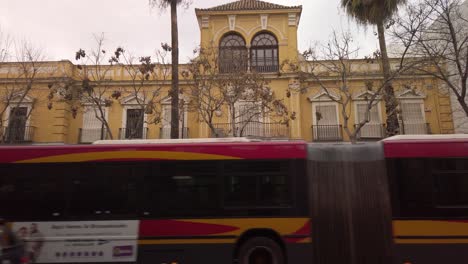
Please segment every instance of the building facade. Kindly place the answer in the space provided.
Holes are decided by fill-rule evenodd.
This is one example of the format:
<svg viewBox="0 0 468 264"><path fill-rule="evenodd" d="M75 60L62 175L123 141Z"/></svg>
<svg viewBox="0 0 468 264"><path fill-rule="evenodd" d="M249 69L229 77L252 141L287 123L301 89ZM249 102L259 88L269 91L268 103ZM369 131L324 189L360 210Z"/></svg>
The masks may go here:
<svg viewBox="0 0 468 264"><path fill-rule="evenodd" d="M240 114L234 117L232 108L224 104L215 109L213 118L208 124L198 111L192 108L194 79L186 75L191 65L180 65L181 106L179 112L181 116L179 128L181 138L191 138L237 136L254 136L270 138L287 138L321 142L350 141L347 131L353 131L354 127L367 116L368 121L357 136L359 140L377 140L384 137L385 107L382 96L376 96L368 115L366 111L366 104L375 93L368 85L377 86L382 83L380 63L363 60L352 60L351 75L346 82L346 95L340 88L340 78L301 56L298 51L298 29L302 12L302 6L283 6L256 0L243 0L207 9L195 9L201 35L200 46L202 51L211 48L217 51L218 56L215 60L219 74L235 74L239 72L254 72L260 76L269 90L287 109L287 121L274 115L262 113L243 119ZM170 131L171 98L167 95L170 88L170 73L167 67L157 64L151 74L140 79L136 74L140 68L126 65L81 66L67 61L24 63L4 63L0 65L0 112L1 116L0 133L3 143L90 143L99 139L169 138ZM399 104L399 114L402 134L446 134L454 132L450 97L439 91L443 85L436 79L426 74L411 72L396 77L393 82ZM71 87L86 87L83 77L83 71L95 71L94 78L87 79L96 91L96 96L73 102L67 89ZM236 102L236 113L252 112L254 103L244 98ZM342 98L350 98L344 108L340 102ZM399 62L396 58L391 64L396 68ZM311 76L317 76L317 71L321 72L319 81ZM332 88L324 91L323 85Z"/></svg>

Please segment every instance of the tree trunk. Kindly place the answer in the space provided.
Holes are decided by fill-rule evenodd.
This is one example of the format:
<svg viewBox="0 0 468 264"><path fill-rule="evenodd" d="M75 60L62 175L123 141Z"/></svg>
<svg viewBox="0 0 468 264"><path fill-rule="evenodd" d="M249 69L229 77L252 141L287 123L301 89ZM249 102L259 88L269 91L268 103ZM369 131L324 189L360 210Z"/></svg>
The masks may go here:
<svg viewBox="0 0 468 264"><path fill-rule="evenodd" d="M178 69L179 63L179 57L178 36L177 1L173 0L171 2L171 27L172 49L172 71L171 90L170 94L171 98L171 138L175 139L179 138L179 73Z"/></svg>
<svg viewBox="0 0 468 264"><path fill-rule="evenodd" d="M399 134L399 125L397 111L398 102L397 102L392 84L391 77L391 69L386 47L385 32L383 21L377 24L379 42L381 54L383 71L385 85L384 88L384 98L387 118L386 123L386 132L387 136L391 136Z"/></svg>

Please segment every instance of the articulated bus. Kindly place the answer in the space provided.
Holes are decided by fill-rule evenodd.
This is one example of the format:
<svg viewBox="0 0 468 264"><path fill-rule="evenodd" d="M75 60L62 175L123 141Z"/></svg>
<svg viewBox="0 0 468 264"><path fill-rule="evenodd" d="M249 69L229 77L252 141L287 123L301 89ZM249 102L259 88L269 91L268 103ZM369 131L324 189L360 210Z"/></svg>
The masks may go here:
<svg viewBox="0 0 468 264"><path fill-rule="evenodd" d="M444 136L420 137L397 136L380 142L355 145L333 144L312 144L301 141L260 141L241 138L233 139L101 141L91 145L55 146L0 146L0 216L9 220L16 235L26 241L26 255L31 263L138 263L144 264L227 263L253 264L350 263L468 263L468 136Z"/></svg>

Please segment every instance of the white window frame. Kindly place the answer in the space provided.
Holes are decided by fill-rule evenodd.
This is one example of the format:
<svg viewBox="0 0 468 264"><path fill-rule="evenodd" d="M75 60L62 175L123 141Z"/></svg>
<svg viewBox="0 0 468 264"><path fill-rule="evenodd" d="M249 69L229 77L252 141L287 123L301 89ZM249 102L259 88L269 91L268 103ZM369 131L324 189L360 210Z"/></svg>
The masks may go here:
<svg viewBox="0 0 468 264"><path fill-rule="evenodd" d="M338 108L338 103L329 101L331 102L313 102L312 105L312 126L321 125L316 122L316 115L317 109L316 111L317 106L335 106L336 117L337 123L333 125L341 125L339 113Z"/></svg>
<svg viewBox="0 0 468 264"><path fill-rule="evenodd" d="M87 111L91 111L95 114L97 113L94 111L99 111L97 106L93 104L84 104L83 107L84 107L84 111L82 117L82 129L85 129L85 114ZM103 107L104 115L105 115L104 117L106 121L107 123L108 121L108 115L109 111L108 107ZM102 125L101 127L106 130L107 129L101 120ZM93 142L89 142L85 141L81 143L91 143ZM107 137L107 133L108 133L107 131L106 134L103 136ZM81 141L81 138L80 139Z"/></svg>
<svg viewBox="0 0 468 264"><path fill-rule="evenodd" d="M171 120L165 120L166 112L168 109L172 111L171 97L167 97L169 98L164 99L161 104L161 117L162 115L161 127L162 129L171 127ZM183 129L188 127L188 103L184 98L183 115L184 113L183 120L179 120L179 138L183 138ZM167 135L160 135L161 138L167 138ZM179 113L179 119L180 117L180 111ZM170 134L169 137L170 139Z"/></svg>

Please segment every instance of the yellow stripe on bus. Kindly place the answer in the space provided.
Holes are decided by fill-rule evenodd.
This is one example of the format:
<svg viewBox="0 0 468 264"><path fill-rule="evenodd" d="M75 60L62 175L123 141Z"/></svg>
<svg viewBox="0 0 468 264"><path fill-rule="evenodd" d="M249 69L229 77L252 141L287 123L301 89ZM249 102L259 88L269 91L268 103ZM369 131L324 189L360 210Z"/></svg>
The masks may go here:
<svg viewBox="0 0 468 264"><path fill-rule="evenodd" d="M468 236L468 223L464 222L460 222L439 220L393 220L394 236L403 236Z"/></svg>
<svg viewBox="0 0 468 264"><path fill-rule="evenodd" d="M437 239L432 238L428 239L396 239L393 241L397 244L468 244L468 239L455 239L457 238L451 239L453 238L447 239Z"/></svg>
<svg viewBox="0 0 468 264"><path fill-rule="evenodd" d="M58 163L73 162L80 162L119 159L158 159L181 160L238 160L242 158L237 157L222 155L188 152L162 151L107 151L103 152L87 152L69 154L50 156L19 161L15 163L45 163L54 162Z"/></svg>

